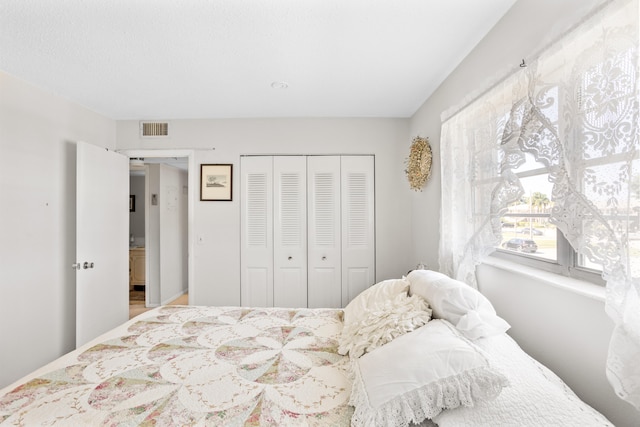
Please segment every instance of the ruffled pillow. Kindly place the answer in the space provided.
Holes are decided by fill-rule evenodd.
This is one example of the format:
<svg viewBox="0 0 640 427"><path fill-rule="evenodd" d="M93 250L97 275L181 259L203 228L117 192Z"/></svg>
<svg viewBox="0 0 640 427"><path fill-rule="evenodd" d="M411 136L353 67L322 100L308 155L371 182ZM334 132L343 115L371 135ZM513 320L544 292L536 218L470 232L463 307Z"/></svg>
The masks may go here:
<svg viewBox="0 0 640 427"><path fill-rule="evenodd" d="M428 324L354 360L352 365L354 380L350 402L355 409L351 422L351 426L407 426L411 423L418 424L439 414L442 410L465 406L474 406L477 402L494 399L508 383L507 378L493 369L483 351L461 335L449 322L442 320L432 320Z"/></svg>
<svg viewBox="0 0 640 427"><path fill-rule="evenodd" d="M344 309L344 323L347 324L356 321L366 314L370 307L394 298L398 295L403 294L407 294L411 283L403 277L402 279L390 279L377 283L358 294Z"/></svg>
<svg viewBox="0 0 640 427"><path fill-rule="evenodd" d="M510 328L510 324L497 315L494 308L488 299L477 290L462 282L453 279L439 272L428 270L414 270L406 276L410 283L410 294L419 296L425 299L433 311L433 317L446 320L455 326L468 338L474 340L479 338L501 334Z"/></svg>
<svg viewBox="0 0 640 427"><path fill-rule="evenodd" d="M361 311L357 317L350 315L350 321L345 323L340 340L338 352L344 355L349 354L351 358L356 358L381 346L400 336L412 331L426 324L431 318L431 310L423 299L419 297L409 297L405 291L390 299L382 300L371 300L365 310Z"/></svg>

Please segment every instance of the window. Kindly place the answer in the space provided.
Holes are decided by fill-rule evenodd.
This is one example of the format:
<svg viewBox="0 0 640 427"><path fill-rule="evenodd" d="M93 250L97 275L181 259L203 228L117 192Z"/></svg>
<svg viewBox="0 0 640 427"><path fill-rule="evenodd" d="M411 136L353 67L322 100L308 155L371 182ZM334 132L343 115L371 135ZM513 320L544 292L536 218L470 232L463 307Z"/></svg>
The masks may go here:
<svg viewBox="0 0 640 427"><path fill-rule="evenodd" d="M525 254L533 258L546 261L557 262L558 258L557 251L558 231L555 225L549 221L551 211L553 207L552 190L552 184L549 180L548 169L534 160L532 155L526 153L526 163L517 169L516 174L523 188L523 195L508 205L506 213L501 217L502 239L498 249ZM521 239L525 239L533 243L526 245L522 244Z"/></svg>
<svg viewBox="0 0 640 427"><path fill-rule="evenodd" d="M636 363L640 347L640 301L637 284L640 279L640 85L638 0L607 2L561 40L547 49L525 70L520 70L493 87L443 122L441 140L442 207L441 211L440 270L470 284L475 285L475 267L490 254L512 258L519 262L573 276L584 275L606 281L606 312L614 323L607 361L607 376L618 396L640 408L640 366Z"/></svg>
<svg viewBox="0 0 640 427"><path fill-rule="evenodd" d="M600 227L611 227L615 233L628 239L630 268L637 274L640 270L640 243L638 238L640 213L638 159L629 162L629 145L624 142L624 128L633 128L634 112L624 101L633 97L635 71L633 49L628 48L608 57L602 58L576 75L578 83L573 98L554 84L540 91L544 96L544 103L538 108L547 121L548 128L536 134L525 134L526 139L518 144L525 160L513 163L512 170L522 187L522 195L508 205L506 213L501 217L503 242L497 247L499 256L540 268L602 284L602 264L593 260L602 259L602 254L592 253L597 244L586 245L582 251L576 251L551 220L551 213L554 207L553 185L550 179L548 165L554 165L547 156L547 163L536 160L534 155L540 148L553 146L552 138L572 138L562 143L574 161L571 166L576 187L595 207L602 220ZM569 126L562 121L577 119L581 121L580 126L571 134L561 132ZM557 67L538 77L553 81L560 72ZM588 229L596 219L591 212L582 218L583 226ZM619 196L629 194L629 205L620 209ZM574 117L566 110L578 110ZM618 175L620 179L601 179Z"/></svg>
<svg viewBox="0 0 640 427"><path fill-rule="evenodd" d="M557 273L603 283L602 277L608 268L624 268L636 273L640 268L640 251L637 237L640 220L639 188L637 118L637 48L618 26L629 18L613 8L612 14L585 24L556 46L552 46L535 62L496 85L443 123L442 134L442 185L443 203L441 225L440 267L444 272L456 272L462 264L462 277L474 283L473 271L484 255L491 254Z"/></svg>
<svg viewBox="0 0 640 427"><path fill-rule="evenodd" d="M529 153L525 153L525 163L514 171L523 189L522 196L508 205L506 213L500 218L502 237L501 243L497 246L494 256L556 273L589 281L604 286L601 276L603 268L599 264L589 261L588 257L578 253L573 249L562 233L550 219L554 205L553 194L553 185L549 180L549 170Z"/></svg>

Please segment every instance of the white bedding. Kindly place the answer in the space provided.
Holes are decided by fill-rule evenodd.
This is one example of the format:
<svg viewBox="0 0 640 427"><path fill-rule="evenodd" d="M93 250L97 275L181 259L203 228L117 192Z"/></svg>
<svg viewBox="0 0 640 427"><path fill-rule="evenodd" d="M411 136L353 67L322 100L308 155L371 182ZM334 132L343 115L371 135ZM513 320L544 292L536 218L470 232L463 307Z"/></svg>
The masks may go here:
<svg viewBox="0 0 640 427"><path fill-rule="evenodd" d="M297 309L222 307L165 306L143 314L5 389L0 393L0 425L32 426L55 425L61 426L128 425L184 426L189 425L226 426L348 426L352 412L348 402L350 386L346 370L348 359L337 353L339 335L342 329L342 311L337 309Z"/></svg>
<svg viewBox="0 0 640 427"><path fill-rule="evenodd" d="M59 425L132 424L154 422L158 425L208 425L349 426L353 408L348 404L351 387L347 373L348 358L338 354L338 340L342 327L342 310L274 309L249 309L238 307L164 307L144 314L0 391L0 425L37 425L54 421ZM613 426L606 418L578 398L556 375L529 356L505 332L473 341L500 373L507 377L509 385L493 400L479 402L470 407L446 409L433 419L440 427L471 426L581 426ZM433 426L432 420L425 420L420 426ZM402 357L388 361L400 365Z"/></svg>
<svg viewBox="0 0 640 427"><path fill-rule="evenodd" d="M565 427L606 426L613 426L604 416L579 399L558 376L524 352L507 333L478 340L475 343L489 354L494 363L509 380L510 386L503 389L501 394L493 401L480 403L473 408L462 407L446 411L435 417L434 421L441 427L474 426L516 426L520 427L561 426Z"/></svg>

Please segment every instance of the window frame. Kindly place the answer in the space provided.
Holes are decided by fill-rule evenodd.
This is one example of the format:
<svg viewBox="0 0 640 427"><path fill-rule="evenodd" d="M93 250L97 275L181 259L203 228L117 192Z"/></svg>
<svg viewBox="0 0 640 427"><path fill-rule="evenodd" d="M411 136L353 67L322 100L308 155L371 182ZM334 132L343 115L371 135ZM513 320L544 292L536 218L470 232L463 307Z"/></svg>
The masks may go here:
<svg viewBox="0 0 640 427"><path fill-rule="evenodd" d="M572 278L587 281L596 285L605 286L606 282L602 277L602 271L578 265L579 254L571 245L560 230L556 228L556 260L546 259L530 254L508 250L497 246L491 256L506 260L530 267ZM542 167L519 172L514 171L514 174L520 179L534 176L538 176L549 173L548 167ZM542 217L550 217L550 214L533 214L527 216Z"/></svg>
<svg viewBox="0 0 640 427"><path fill-rule="evenodd" d="M557 261L547 260L527 254L518 252L511 251L497 247L496 249L490 256L560 275L590 282L604 287L606 283L602 277L601 271L579 266L577 264L578 253L571 246L560 230L557 230Z"/></svg>

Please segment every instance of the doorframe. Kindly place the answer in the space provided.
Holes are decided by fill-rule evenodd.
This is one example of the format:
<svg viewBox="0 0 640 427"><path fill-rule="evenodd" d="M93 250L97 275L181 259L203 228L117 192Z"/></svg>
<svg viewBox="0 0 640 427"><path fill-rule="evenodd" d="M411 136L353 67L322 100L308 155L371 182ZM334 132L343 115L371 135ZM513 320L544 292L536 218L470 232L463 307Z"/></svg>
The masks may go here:
<svg viewBox="0 0 640 427"><path fill-rule="evenodd" d="M118 152L130 158L163 158L186 157L188 160L188 179L187 177L188 186L187 239L188 261L188 302L191 306L195 300L195 291L194 280L195 268L194 255L195 245L194 230L195 204L198 187L198 174L196 170L195 157L194 150L178 149L121 149Z"/></svg>

